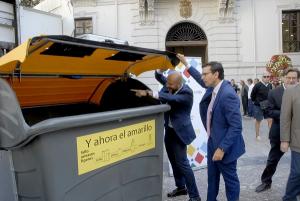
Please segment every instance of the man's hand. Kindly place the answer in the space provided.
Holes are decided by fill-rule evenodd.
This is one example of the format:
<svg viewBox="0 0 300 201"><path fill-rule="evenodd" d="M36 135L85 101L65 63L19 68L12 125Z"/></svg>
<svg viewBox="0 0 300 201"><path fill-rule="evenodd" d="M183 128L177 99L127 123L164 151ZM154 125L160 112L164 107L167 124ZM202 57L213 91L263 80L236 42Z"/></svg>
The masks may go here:
<svg viewBox="0 0 300 201"><path fill-rule="evenodd" d="M135 95L138 97L143 97L148 95L148 91L146 90L131 89L132 92L135 92Z"/></svg>
<svg viewBox="0 0 300 201"><path fill-rule="evenodd" d="M188 66L189 68L188 63L185 57L184 56L184 55L178 53L177 55L176 55L179 60L188 68Z"/></svg>
<svg viewBox="0 0 300 201"><path fill-rule="evenodd" d="M288 151L289 147L289 142L281 142L280 148L283 153L284 151L284 153Z"/></svg>
<svg viewBox="0 0 300 201"><path fill-rule="evenodd" d="M222 151L219 147L215 152L212 159L214 161L221 161L223 159L224 155L224 151Z"/></svg>

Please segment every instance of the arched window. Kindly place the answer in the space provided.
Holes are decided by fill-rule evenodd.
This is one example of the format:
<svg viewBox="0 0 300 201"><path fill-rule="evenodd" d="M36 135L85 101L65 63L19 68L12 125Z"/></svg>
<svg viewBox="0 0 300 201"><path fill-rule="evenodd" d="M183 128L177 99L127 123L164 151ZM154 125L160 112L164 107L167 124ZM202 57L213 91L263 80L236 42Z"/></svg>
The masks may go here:
<svg viewBox="0 0 300 201"><path fill-rule="evenodd" d="M189 22L185 22L176 25L170 29L167 35L166 40L167 41L206 41L207 39L206 35L200 27L195 24Z"/></svg>

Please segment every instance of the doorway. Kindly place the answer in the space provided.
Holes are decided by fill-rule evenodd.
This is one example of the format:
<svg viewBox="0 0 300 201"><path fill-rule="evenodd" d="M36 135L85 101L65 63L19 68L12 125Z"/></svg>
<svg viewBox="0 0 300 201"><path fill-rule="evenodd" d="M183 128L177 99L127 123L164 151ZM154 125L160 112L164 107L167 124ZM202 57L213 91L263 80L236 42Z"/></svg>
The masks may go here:
<svg viewBox="0 0 300 201"><path fill-rule="evenodd" d="M189 22L183 22L175 25L168 31L166 39L166 50L169 51L183 54L186 56L197 57L201 57L203 65L205 62L206 64L208 59L207 40L206 34L204 32L199 26L193 23Z"/></svg>

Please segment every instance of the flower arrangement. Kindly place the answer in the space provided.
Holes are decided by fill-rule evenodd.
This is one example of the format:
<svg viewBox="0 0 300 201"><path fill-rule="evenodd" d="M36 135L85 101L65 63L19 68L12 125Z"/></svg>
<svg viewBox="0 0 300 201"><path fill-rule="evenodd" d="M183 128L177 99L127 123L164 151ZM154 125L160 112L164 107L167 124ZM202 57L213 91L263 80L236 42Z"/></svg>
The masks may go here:
<svg viewBox="0 0 300 201"><path fill-rule="evenodd" d="M267 63L266 67L267 71L271 74L271 79L273 80L277 80L281 77L284 70L285 69L289 67L292 67L292 63L290 58L288 56L284 55L275 55L273 56L272 56L270 61Z"/></svg>

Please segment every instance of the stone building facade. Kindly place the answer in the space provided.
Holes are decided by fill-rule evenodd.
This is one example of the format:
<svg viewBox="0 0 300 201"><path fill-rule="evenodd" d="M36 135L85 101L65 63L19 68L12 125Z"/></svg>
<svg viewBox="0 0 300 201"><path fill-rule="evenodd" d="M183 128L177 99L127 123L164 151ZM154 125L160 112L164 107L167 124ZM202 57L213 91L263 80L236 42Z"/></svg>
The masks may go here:
<svg viewBox="0 0 300 201"><path fill-rule="evenodd" d="M74 9L75 27L75 34L90 33L114 37L128 41L130 45L179 52L189 56L202 57L202 62L213 61L221 61L225 68L225 75L227 79L235 78L238 82L241 79L260 77L272 55L284 53L291 57L294 66L300 67L300 0L72 0ZM297 35L295 42L285 42L292 47L284 51L284 37L286 32L283 21L284 17L289 16L289 12L296 15L296 30L289 35ZM158 87L153 77L153 72L148 72L141 75L140 79L153 88ZM288 33L295 28L290 25Z"/></svg>

